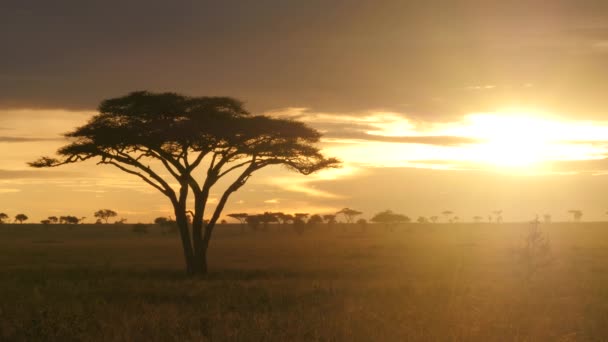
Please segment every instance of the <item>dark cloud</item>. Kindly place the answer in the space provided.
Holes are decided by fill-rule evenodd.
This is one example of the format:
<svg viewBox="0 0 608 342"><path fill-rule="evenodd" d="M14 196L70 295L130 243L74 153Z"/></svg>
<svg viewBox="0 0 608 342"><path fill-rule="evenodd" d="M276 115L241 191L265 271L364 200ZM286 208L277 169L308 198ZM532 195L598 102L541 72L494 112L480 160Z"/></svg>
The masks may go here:
<svg viewBox="0 0 608 342"><path fill-rule="evenodd" d="M194 95L229 95L242 98L254 112L291 106L299 106L335 112L384 108L428 118L440 118L469 111L492 110L499 106L534 106L570 115L599 116L608 105L605 95L608 91L606 60L603 55L588 51L589 38L602 37L608 21L608 4L604 1L586 1L582 4L570 1L535 2L486 0L449 2L377 1L287 1L271 0L249 1L85 1L67 0L47 1L7 0L0 3L0 39L3 43L0 59L0 107L94 109L101 99L139 89L172 90ZM493 91L467 92L464 87L478 84L493 84L501 87ZM534 84L534 90L522 88L522 84Z"/></svg>

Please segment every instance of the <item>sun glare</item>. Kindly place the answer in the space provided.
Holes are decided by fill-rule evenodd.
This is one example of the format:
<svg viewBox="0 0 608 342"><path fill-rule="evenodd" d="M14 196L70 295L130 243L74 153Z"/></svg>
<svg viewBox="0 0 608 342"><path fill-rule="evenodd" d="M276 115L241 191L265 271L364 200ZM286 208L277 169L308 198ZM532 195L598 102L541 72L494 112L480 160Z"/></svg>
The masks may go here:
<svg viewBox="0 0 608 342"><path fill-rule="evenodd" d="M500 167L527 169L536 168L544 162L567 160L584 160L602 158L605 151L592 143L597 140L604 140L607 132L606 126L600 126L585 122L567 122L554 119L541 113L528 111L505 111L493 113L477 113L466 116L462 124L449 130L449 134L473 138L480 142L468 146L462 150L465 159L473 162L484 163Z"/></svg>
<svg viewBox="0 0 608 342"><path fill-rule="evenodd" d="M492 164L503 167L509 167L520 168L533 166L545 160L559 157L559 141L563 129L560 124L525 112L490 114L473 114L467 117L468 126L464 128L467 136L480 140L480 143L470 147L470 152L474 160Z"/></svg>

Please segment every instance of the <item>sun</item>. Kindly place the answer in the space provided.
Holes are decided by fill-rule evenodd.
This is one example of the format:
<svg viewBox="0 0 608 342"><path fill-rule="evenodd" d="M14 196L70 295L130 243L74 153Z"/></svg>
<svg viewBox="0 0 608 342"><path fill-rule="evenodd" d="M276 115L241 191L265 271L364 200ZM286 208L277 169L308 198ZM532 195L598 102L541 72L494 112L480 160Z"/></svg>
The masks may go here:
<svg viewBox="0 0 608 342"><path fill-rule="evenodd" d="M494 113L469 114L465 119L465 123L461 128L459 133L479 141L467 148L465 153L469 161L489 164L500 167L519 168L531 168L538 165L544 161L551 160L559 157L561 145L559 138L563 136L564 126L556 121L545 118L539 113L527 111L503 111Z"/></svg>

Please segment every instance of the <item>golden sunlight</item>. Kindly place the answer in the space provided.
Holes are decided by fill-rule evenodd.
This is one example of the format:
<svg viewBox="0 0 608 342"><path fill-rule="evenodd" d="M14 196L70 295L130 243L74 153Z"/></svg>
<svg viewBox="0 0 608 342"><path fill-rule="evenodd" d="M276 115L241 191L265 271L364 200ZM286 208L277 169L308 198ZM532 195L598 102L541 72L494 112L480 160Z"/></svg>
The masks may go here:
<svg viewBox="0 0 608 342"><path fill-rule="evenodd" d="M546 161L572 160L586 160L603 158L604 149L594 146L594 141L605 139L608 129L604 126L599 126L583 122L565 122L554 119L537 112L525 111L505 111L493 113L482 113L472 114L465 117L464 125L450 130L451 134L478 139L479 143L468 146L463 151L468 161L492 164L500 167L523 168L533 168Z"/></svg>

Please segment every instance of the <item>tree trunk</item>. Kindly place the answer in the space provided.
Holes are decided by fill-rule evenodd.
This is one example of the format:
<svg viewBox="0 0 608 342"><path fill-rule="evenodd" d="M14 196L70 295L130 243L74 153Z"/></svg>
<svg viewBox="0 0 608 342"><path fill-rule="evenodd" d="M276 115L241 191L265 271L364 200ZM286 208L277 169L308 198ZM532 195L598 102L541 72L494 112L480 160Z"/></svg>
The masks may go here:
<svg viewBox="0 0 608 342"><path fill-rule="evenodd" d="M193 262L194 270L194 274L201 274L201 275L206 273L206 249L204 245L202 233L203 226L202 219L201 222L193 222L192 236L193 240L194 258Z"/></svg>
<svg viewBox="0 0 608 342"><path fill-rule="evenodd" d="M176 217L176 223L178 227L180 234L185 259L186 269L187 274L191 275L195 274L194 255L193 256L192 244L190 238L190 233L188 227L188 222L185 213L181 213L177 210L175 211Z"/></svg>

